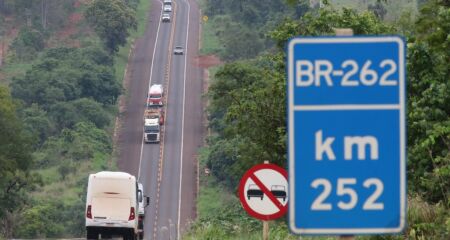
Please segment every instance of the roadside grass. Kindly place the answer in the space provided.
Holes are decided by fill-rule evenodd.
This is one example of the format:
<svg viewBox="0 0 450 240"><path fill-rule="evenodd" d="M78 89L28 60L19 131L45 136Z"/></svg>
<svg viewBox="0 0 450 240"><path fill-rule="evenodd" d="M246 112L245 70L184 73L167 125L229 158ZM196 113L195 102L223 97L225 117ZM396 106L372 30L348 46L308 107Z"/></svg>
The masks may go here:
<svg viewBox="0 0 450 240"><path fill-rule="evenodd" d="M224 192L222 188L218 184L214 176L210 175L208 176L204 174L206 166L206 157L208 153L208 148L201 148L199 152L200 185L199 194L199 198L197 199L198 219L208 218L214 215L216 210L225 205L226 201L230 201L230 195L228 192Z"/></svg>
<svg viewBox="0 0 450 240"><path fill-rule="evenodd" d="M145 32L146 26L147 28L149 10L151 6L151 1L149 0L140 0L140 2L137 9L137 16L138 26L137 31L133 32L131 35L132 38L136 38L142 36Z"/></svg>
<svg viewBox="0 0 450 240"><path fill-rule="evenodd" d="M114 58L114 64L116 79L121 83L123 83L126 66L128 62L129 50L130 52L131 45L134 40L129 39L126 45L120 48L118 53L117 54Z"/></svg>
<svg viewBox="0 0 450 240"><path fill-rule="evenodd" d="M201 22L201 45L200 54L202 55L217 54L221 51L222 51L223 47L221 47L219 38L216 34L217 30L217 27L214 20L215 20L213 16L209 16L202 11ZM206 7L206 0L199 0L199 5L201 9L205 9ZM205 16L209 17L207 21L204 21L203 18Z"/></svg>
<svg viewBox="0 0 450 240"><path fill-rule="evenodd" d="M42 176L44 185L38 189L39 191L33 192L33 196L37 199L41 199L44 200L51 196L66 203L74 202L79 200L79 193L85 191L84 186L80 185L79 183L87 180L87 176L92 173L107 169L105 165L110 155L96 152L92 160L88 161L81 161L76 164L76 168L73 168L63 179L58 170L59 165L35 171Z"/></svg>
<svg viewBox="0 0 450 240"><path fill-rule="evenodd" d="M200 54L204 55L211 54L216 54L224 48L220 46L220 42L218 37L216 34L216 27L214 23L214 20L211 16L206 22L202 20L202 36Z"/></svg>

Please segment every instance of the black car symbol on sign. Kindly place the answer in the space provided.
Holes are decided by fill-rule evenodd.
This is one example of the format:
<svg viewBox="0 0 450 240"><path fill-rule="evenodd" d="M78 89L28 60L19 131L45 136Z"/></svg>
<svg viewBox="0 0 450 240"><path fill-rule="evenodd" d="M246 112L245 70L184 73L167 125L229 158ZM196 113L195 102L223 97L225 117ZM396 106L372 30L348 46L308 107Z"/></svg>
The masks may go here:
<svg viewBox="0 0 450 240"><path fill-rule="evenodd" d="M247 192L247 197L249 201L251 197L257 197L263 200L263 195L264 197L263 191L259 189L259 187L255 184L250 184L248 189Z"/></svg>
<svg viewBox="0 0 450 240"><path fill-rule="evenodd" d="M281 185L272 185L271 188L271 193L277 198L281 198L283 199L283 203L286 199L286 193L285 186Z"/></svg>

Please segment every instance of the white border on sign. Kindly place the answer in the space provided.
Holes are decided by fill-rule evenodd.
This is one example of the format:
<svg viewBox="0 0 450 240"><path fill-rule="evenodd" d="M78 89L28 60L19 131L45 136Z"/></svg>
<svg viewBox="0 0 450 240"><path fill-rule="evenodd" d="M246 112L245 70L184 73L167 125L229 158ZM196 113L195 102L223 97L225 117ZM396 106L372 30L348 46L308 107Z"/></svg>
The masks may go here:
<svg viewBox="0 0 450 240"><path fill-rule="evenodd" d="M342 233L349 234L392 233L397 233L402 231L405 225L406 191L405 176L406 163L405 152L406 148L405 111L405 65L404 60L405 54L404 52L405 48L404 43L400 37L396 36L388 36L386 37L336 37L314 38L295 38L289 41L288 46L288 86L289 96L288 102L289 144L288 149L289 167L288 171L290 200L289 209L289 227L292 232L298 234L338 234ZM295 228L295 181L294 170L295 164L294 129L293 115L294 111L310 111L333 110L358 110L367 105L373 109L399 109L400 129L400 222L399 226L394 228L312 228ZM372 105L368 104L330 105L311 105L295 106L293 97L294 89L294 70L293 65L294 45L301 43L382 43L384 42L393 42L398 44L399 52L399 104L388 104Z"/></svg>

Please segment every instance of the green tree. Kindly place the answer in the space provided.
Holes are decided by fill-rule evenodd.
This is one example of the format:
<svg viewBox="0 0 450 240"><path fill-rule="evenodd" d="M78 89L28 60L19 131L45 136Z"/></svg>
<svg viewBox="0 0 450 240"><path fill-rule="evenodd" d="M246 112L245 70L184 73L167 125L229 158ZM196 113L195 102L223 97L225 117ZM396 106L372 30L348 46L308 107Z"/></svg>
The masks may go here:
<svg viewBox="0 0 450 240"><path fill-rule="evenodd" d="M335 35L334 30L336 28L349 28L353 29L355 35L385 34L394 33L396 29L381 21L372 13L367 11L359 13L356 10L344 8L339 11L326 8L323 8L316 12L308 12L304 17L299 20L288 20L281 24L279 28L271 32L271 37L275 39L280 50L284 49L287 40L295 36L312 36Z"/></svg>
<svg viewBox="0 0 450 240"><path fill-rule="evenodd" d="M25 76L14 78L11 85L13 97L21 99L27 105L37 102L45 111L58 102L75 100L82 97L91 98L104 104L111 104L115 103L121 91L121 87L115 77L112 65L112 59L103 51L97 48L91 48L82 50L73 48L57 48L48 50L33 64L32 69L26 72Z"/></svg>
<svg viewBox="0 0 450 240"><path fill-rule="evenodd" d="M210 139L211 152L208 158L208 165L219 180L226 182L227 186L232 187L236 185L244 170L255 164L268 160L281 166L285 165L285 103L284 95L285 89L283 74L277 74L264 68L265 60L240 62L225 65L215 76L215 80L209 90L211 102L209 110L211 126L221 137Z"/></svg>
<svg viewBox="0 0 450 240"><path fill-rule="evenodd" d="M273 46L273 41L265 36L268 30L272 30L281 22L286 18L298 15L302 15L310 9L306 3L308 0L303 0L291 6L284 4L285 0L231 0L225 1L207 0L205 6L205 13L211 17L211 22L221 45L225 50L218 52L223 59L228 60L235 60L256 57L257 54Z"/></svg>
<svg viewBox="0 0 450 240"><path fill-rule="evenodd" d="M16 109L8 90L4 87L0 86L0 218L6 220L1 222L1 231L6 238L11 238L8 217L16 211L22 208L27 200L26 192L34 188L39 179L37 175L29 173L33 163L31 155L31 149L26 132L24 132L21 122L16 115Z"/></svg>
<svg viewBox="0 0 450 240"><path fill-rule="evenodd" d="M64 227L61 221L60 216L61 210L65 208L62 204L56 201L49 202L36 202L23 211L20 221L22 226L16 229L16 235L26 238L32 238L36 237L43 238L49 238L53 237L60 236L64 233Z"/></svg>
<svg viewBox="0 0 450 240"><path fill-rule="evenodd" d="M21 113L24 125L24 130L34 137L33 144L35 147L39 147L47 138L55 133L55 127L53 122L49 118L46 111L41 108L36 104L32 104L29 108L24 109Z"/></svg>
<svg viewBox="0 0 450 240"><path fill-rule="evenodd" d="M249 30L249 28L241 26L241 24L236 24L230 23L226 28L228 29L222 32L219 36L225 48L223 52L221 57L226 60L235 60L245 58L251 58L256 57L259 52L264 48L264 42L258 37L258 32Z"/></svg>
<svg viewBox="0 0 450 240"><path fill-rule="evenodd" d="M128 29L137 29L137 22L134 10L126 5L122 0L94 0L86 10L85 15L87 19L93 27L95 31L103 41L106 48L109 52L114 53L118 51L120 46L125 45L127 38L130 34Z"/></svg>
<svg viewBox="0 0 450 240"><path fill-rule="evenodd" d="M11 44L11 48L14 49L17 58L23 61L30 60L35 58L36 54L44 48L44 38L43 34L35 30L29 28L25 27L20 30L18 35Z"/></svg>
<svg viewBox="0 0 450 240"><path fill-rule="evenodd" d="M88 161L93 159L96 154L108 154L112 151L112 147L110 138L106 131L98 128L91 122L79 122L74 125L72 129L64 128L58 136L50 137L36 153L35 153L37 165L41 168L56 166L62 164L66 161Z"/></svg>
<svg viewBox="0 0 450 240"><path fill-rule="evenodd" d="M60 102L54 105L50 110L50 115L55 121L59 129L68 128L72 128L76 123L81 122L90 122L94 123L96 127L101 128L109 125L110 119L108 113L103 109L101 104L91 99L82 98L69 102Z"/></svg>
<svg viewBox="0 0 450 240"><path fill-rule="evenodd" d="M450 2L433 0L423 6L416 24L416 33L415 38L410 38L408 53L408 138L409 151L408 158L408 174L412 189L422 194L425 199L432 202L442 201L449 207L450 189L450 142L450 70L449 66L450 58L450 40L448 36L450 29Z"/></svg>

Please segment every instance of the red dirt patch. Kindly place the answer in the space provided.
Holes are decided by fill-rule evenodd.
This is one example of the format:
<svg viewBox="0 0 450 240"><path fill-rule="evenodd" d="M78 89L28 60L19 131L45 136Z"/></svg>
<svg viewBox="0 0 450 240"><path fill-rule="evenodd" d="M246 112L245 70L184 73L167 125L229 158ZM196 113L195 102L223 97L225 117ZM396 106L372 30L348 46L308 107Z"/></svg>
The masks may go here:
<svg viewBox="0 0 450 240"><path fill-rule="evenodd" d="M213 55L201 55L197 57L196 56L195 61L196 65L203 68L207 68L219 65L223 63L217 56Z"/></svg>

